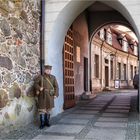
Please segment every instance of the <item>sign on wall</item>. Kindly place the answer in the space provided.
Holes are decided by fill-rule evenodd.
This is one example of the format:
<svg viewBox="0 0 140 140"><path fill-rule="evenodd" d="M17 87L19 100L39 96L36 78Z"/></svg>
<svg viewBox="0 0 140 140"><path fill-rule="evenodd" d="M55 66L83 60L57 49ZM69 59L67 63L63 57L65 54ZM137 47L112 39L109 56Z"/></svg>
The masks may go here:
<svg viewBox="0 0 140 140"><path fill-rule="evenodd" d="M80 53L80 47L78 45L76 48L76 61L79 62L80 62L80 55L81 51Z"/></svg>

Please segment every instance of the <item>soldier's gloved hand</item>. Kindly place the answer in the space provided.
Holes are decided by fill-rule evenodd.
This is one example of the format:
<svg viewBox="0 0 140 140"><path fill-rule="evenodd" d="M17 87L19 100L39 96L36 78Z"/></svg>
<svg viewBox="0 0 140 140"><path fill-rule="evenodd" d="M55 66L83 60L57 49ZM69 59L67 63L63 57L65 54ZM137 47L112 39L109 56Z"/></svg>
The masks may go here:
<svg viewBox="0 0 140 140"><path fill-rule="evenodd" d="M55 100L57 97L58 96L54 96Z"/></svg>
<svg viewBox="0 0 140 140"><path fill-rule="evenodd" d="M42 88L41 86L40 91L43 91L43 87Z"/></svg>

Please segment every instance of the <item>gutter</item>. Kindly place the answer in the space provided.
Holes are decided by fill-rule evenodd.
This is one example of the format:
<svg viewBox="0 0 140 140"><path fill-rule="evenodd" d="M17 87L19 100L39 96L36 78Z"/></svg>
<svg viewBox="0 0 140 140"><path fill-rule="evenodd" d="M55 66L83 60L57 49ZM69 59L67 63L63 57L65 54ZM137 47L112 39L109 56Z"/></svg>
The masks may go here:
<svg viewBox="0 0 140 140"><path fill-rule="evenodd" d="M116 48L115 57L115 77L114 77L116 81L117 73L117 60L116 53L117 55L117 50Z"/></svg>
<svg viewBox="0 0 140 140"><path fill-rule="evenodd" d="M102 71L103 73L102 68L103 68L102 65L103 65L102 62L103 64L102 58L103 52L102 54L103 50L102 52L103 48L103 46L105 41L103 40L101 45L100 52L100 60L101 58L100 62L101 66L100 64L101 68L101 72L99 73L101 73L100 77L101 81L100 80L101 88L102 91L102 85L103 87L102 82L102 77L103 79L102 75Z"/></svg>
<svg viewBox="0 0 140 140"><path fill-rule="evenodd" d="M129 88L129 82L128 84L129 79L128 77L129 73L128 75L129 66L128 63L129 55L130 55L128 51L127 62L127 85Z"/></svg>

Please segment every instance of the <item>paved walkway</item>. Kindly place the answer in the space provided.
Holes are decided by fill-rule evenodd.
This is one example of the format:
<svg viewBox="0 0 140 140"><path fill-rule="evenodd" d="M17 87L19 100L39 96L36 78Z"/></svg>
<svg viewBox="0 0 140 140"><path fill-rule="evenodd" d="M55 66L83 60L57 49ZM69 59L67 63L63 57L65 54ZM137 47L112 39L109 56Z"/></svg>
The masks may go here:
<svg viewBox="0 0 140 140"><path fill-rule="evenodd" d="M38 129L38 127L32 124L27 127L20 130L17 130L12 132L7 135L4 135L0 137L2 139L22 139L45 140L140 140L139 134L140 132L138 127L140 127L139 116L137 112L136 111L136 99L137 91L131 90L129 91L113 92L101 94L96 97L95 99L88 101L81 101L75 108L68 110L54 118L52 120L53 125L49 128L46 127L45 129L41 130Z"/></svg>

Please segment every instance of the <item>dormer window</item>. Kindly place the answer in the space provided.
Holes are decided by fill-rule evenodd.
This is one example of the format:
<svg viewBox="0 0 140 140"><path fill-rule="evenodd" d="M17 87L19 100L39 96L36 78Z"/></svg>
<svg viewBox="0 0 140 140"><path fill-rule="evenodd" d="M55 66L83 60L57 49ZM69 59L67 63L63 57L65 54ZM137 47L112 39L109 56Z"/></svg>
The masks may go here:
<svg viewBox="0 0 140 140"><path fill-rule="evenodd" d="M106 37L106 40L108 44L112 45L112 34L110 29L108 29L106 35L107 39Z"/></svg>
<svg viewBox="0 0 140 140"><path fill-rule="evenodd" d="M103 27L100 31L100 39L105 40L105 32Z"/></svg>
<svg viewBox="0 0 140 140"><path fill-rule="evenodd" d="M123 51L128 52L128 42L126 38L127 37L124 37L122 43L122 47Z"/></svg>
<svg viewBox="0 0 140 140"><path fill-rule="evenodd" d="M138 47L136 41L134 44L134 55L136 55L137 57L138 53Z"/></svg>
<svg viewBox="0 0 140 140"><path fill-rule="evenodd" d="M129 42L129 46L133 52L134 50L134 42L132 40Z"/></svg>
<svg viewBox="0 0 140 140"><path fill-rule="evenodd" d="M119 35L118 35L117 39L119 42L122 47L122 45L123 35L121 34Z"/></svg>

